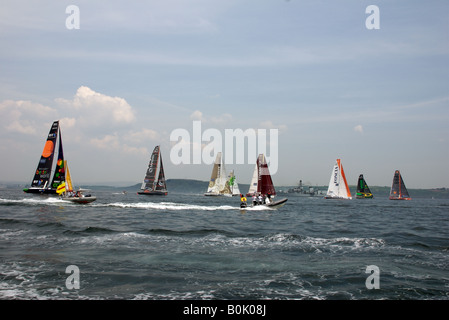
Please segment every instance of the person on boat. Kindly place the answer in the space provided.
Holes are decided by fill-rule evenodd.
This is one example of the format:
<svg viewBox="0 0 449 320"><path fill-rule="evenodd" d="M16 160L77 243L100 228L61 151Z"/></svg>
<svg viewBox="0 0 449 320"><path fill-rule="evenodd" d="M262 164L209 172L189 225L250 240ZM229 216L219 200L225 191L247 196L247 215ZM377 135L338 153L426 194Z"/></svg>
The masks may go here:
<svg viewBox="0 0 449 320"><path fill-rule="evenodd" d="M258 199L258 203L259 205L263 204L263 199L261 194L259 194Z"/></svg>
<svg viewBox="0 0 449 320"><path fill-rule="evenodd" d="M255 192L253 195L252 202L253 200L253 204L254 206L257 205L257 197Z"/></svg>
<svg viewBox="0 0 449 320"><path fill-rule="evenodd" d="M265 203L268 204L272 202L271 197L271 193L268 193L266 199L265 198Z"/></svg>
<svg viewBox="0 0 449 320"><path fill-rule="evenodd" d="M247 207L247 198L242 194L240 194L241 200L240 208L241 207Z"/></svg>

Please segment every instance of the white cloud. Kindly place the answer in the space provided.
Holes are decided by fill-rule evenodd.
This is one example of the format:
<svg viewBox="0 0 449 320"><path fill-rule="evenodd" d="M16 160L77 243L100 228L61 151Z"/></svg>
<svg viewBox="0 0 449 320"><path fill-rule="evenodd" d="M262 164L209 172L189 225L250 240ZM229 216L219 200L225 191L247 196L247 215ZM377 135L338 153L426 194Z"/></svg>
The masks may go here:
<svg viewBox="0 0 449 320"><path fill-rule="evenodd" d="M112 97L95 91L85 86L81 86L77 91L72 101L60 98L55 100L59 105L78 111L79 118L83 120L79 123L89 125L93 124L97 125L102 124L129 124L135 120L135 116L134 111L124 98L116 97Z"/></svg>
<svg viewBox="0 0 449 320"><path fill-rule="evenodd" d="M131 142L138 143L145 143L149 141L156 141L160 139L160 135L157 131L145 128L139 131L131 132L127 133L129 134L124 135L124 139Z"/></svg>
<svg viewBox="0 0 449 320"><path fill-rule="evenodd" d="M363 129L362 125L358 125L354 127L354 131L356 132L363 133Z"/></svg>
<svg viewBox="0 0 449 320"><path fill-rule="evenodd" d="M233 119L232 115L228 113L226 113L216 116L204 116L202 112L198 110L196 110L190 115L190 119L194 121L202 121L202 122L211 124L216 125L222 125L224 124L231 123Z"/></svg>
<svg viewBox="0 0 449 320"><path fill-rule="evenodd" d="M29 135L35 134L42 125L51 123L51 119L56 116L56 110L47 106L29 101L25 101L21 100L17 101L9 100L5 100L0 103L0 113L2 115L0 118L1 131L5 130L6 132L26 134Z"/></svg>
<svg viewBox="0 0 449 320"><path fill-rule="evenodd" d="M283 132L287 130L287 126L285 125L274 125L271 120L267 120L260 123L259 125L261 129L277 129L281 132Z"/></svg>
<svg viewBox="0 0 449 320"><path fill-rule="evenodd" d="M201 111L197 110L196 110L190 115L190 119L193 120L199 120L199 121L203 120L203 115Z"/></svg>

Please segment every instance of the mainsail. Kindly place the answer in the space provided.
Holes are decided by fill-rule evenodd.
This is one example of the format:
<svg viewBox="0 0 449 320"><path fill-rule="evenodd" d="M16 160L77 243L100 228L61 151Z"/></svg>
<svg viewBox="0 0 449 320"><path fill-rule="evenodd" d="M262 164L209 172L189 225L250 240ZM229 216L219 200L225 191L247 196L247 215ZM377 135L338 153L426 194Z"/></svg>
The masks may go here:
<svg viewBox="0 0 449 320"><path fill-rule="evenodd" d="M160 151L160 146L156 146L154 149L149 162L145 177L141 186L141 192L138 192L138 194L153 195L167 195L167 190L166 185L165 174L163 169L162 158ZM160 165L157 164L160 162Z"/></svg>
<svg viewBox="0 0 449 320"><path fill-rule="evenodd" d="M222 164L222 153L218 151L216 158L212 171L207 191L204 195L210 196L209 195L213 196L222 195L226 193L227 181L227 177L225 167L223 162Z"/></svg>
<svg viewBox="0 0 449 320"><path fill-rule="evenodd" d="M29 193L37 193L56 194L56 191L59 185L65 181L64 159L63 152L63 148L60 129L59 126L59 121L54 121L51 127L35 173L30 188L23 189L24 192ZM58 141L58 136L59 138L58 157L51 183L50 181L55 151Z"/></svg>
<svg viewBox="0 0 449 320"><path fill-rule="evenodd" d="M373 198L373 195L370 190L363 176L363 174L360 174L358 179L357 186L356 198L358 199L369 198Z"/></svg>
<svg viewBox="0 0 449 320"><path fill-rule="evenodd" d="M337 159L332 171L328 189L327 193L325 197L327 199L352 199L351 193L346 179L342 164L340 159Z"/></svg>
<svg viewBox="0 0 449 320"><path fill-rule="evenodd" d="M411 198L407 190L401 174L399 170L396 170L394 174L392 186L390 190L390 194L389 199L392 200L411 200Z"/></svg>

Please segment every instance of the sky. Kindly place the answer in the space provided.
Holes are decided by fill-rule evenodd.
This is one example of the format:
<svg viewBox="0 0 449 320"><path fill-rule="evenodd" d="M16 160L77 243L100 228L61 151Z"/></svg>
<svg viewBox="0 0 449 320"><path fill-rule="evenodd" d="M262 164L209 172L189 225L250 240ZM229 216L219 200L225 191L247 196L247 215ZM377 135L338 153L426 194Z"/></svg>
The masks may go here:
<svg viewBox="0 0 449 320"><path fill-rule="evenodd" d="M359 174L363 174L369 186L390 186L396 169L400 170L408 188L449 187L449 1L379 0L235 0L93 1L5 0L0 11L0 150L1 182L31 183L52 121L60 120L64 150L75 185L130 185L142 182L153 147L160 144L167 179L192 179L208 181L213 166L205 161L193 164L193 153L213 150L212 156L221 149L213 148L204 132L222 133L212 138L225 144L225 130L266 130L266 152L271 164L275 186L296 185L300 179L306 184L328 185L335 159L341 159L349 183L355 186ZM256 156L245 153L244 164L226 163L226 170L234 169L238 183L249 184ZM181 144L171 136L180 129L190 133L190 139L182 145L191 151L191 162L176 164L172 151ZM194 120L201 124L201 140L194 140ZM269 135L270 129L277 130L277 139ZM379 12L367 10L370 5L375 5ZM67 10L76 5L78 12Z"/></svg>

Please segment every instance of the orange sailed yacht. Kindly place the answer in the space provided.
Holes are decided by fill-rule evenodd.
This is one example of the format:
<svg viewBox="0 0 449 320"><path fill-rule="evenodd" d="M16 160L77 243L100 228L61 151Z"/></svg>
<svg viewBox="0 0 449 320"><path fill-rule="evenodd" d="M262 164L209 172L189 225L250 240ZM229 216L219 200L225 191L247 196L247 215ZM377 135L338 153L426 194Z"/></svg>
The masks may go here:
<svg viewBox="0 0 449 320"><path fill-rule="evenodd" d="M325 199L352 199L351 193L346 179L342 164L340 159L337 159L332 171L328 189Z"/></svg>

